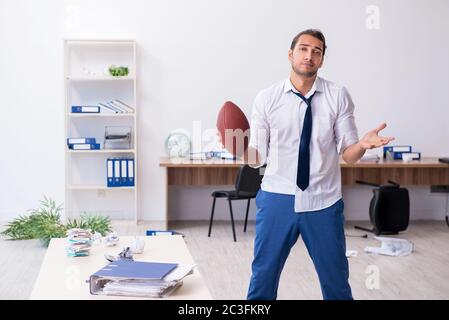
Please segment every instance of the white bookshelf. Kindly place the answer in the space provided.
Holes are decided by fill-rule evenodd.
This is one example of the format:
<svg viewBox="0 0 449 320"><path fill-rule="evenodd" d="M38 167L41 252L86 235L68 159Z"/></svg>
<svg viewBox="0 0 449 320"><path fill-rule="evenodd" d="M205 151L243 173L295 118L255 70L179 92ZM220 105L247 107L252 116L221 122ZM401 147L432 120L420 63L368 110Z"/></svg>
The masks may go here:
<svg viewBox="0 0 449 320"><path fill-rule="evenodd" d="M65 78L69 81L75 82L80 81L88 81L93 82L98 81L96 82L105 81L113 81L118 82L131 81L135 81L134 77L130 76L123 77L119 78L117 78L106 76L76 76L74 77L68 76Z"/></svg>
<svg viewBox="0 0 449 320"><path fill-rule="evenodd" d="M65 159L65 202L64 209L66 218L78 218L83 212L107 215L113 219L138 221L138 187L139 183L137 139L138 135L137 119L138 113L136 67L136 44L134 40L122 39L69 39L64 41L64 99L65 116L64 137ZM107 187L106 158L134 158L134 186L112 187ZM126 126L132 128L131 149L104 149L104 131L106 126ZM105 102L118 99L133 107L135 113L105 113L77 114L71 113L72 105L90 106ZM100 146L101 150L70 150L67 146L68 137L95 137ZM128 66L130 75L121 77L114 77L107 74L107 67L112 64L119 66Z"/></svg>
<svg viewBox="0 0 449 320"><path fill-rule="evenodd" d="M125 114L94 114L96 113L89 114L85 113L87 114L68 114L66 115L73 118L92 117L135 117L135 114L133 113Z"/></svg>

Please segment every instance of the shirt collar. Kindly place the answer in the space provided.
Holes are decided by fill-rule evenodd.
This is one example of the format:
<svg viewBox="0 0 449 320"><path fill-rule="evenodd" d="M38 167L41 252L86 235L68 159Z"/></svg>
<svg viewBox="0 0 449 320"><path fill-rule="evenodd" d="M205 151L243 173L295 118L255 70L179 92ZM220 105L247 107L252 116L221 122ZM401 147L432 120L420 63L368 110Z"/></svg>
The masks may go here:
<svg viewBox="0 0 449 320"><path fill-rule="evenodd" d="M314 82L312 87L306 95L305 97L308 98L315 92L321 92L323 91L322 86L322 80L321 78L317 76ZM291 82L290 78L287 78L284 85L284 93L286 93L290 91L299 92L295 88Z"/></svg>

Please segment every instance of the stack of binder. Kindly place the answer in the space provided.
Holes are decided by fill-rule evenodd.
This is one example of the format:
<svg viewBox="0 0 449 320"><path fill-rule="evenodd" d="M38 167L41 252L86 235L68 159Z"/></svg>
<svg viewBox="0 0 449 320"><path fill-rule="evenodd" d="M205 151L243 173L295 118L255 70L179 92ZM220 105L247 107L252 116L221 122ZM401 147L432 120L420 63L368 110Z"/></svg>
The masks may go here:
<svg viewBox="0 0 449 320"><path fill-rule="evenodd" d="M118 260L110 263L92 275L89 280L91 294L106 295L131 296L140 297L161 298L166 297L183 284L183 279L188 275L193 273L194 265L186 264L167 263L145 262L141 262L126 260Z"/></svg>
<svg viewBox="0 0 449 320"><path fill-rule="evenodd" d="M72 113L80 113L82 114L87 113L91 114L92 113L134 113L134 108L125 103L117 99L115 99L105 103L99 103L95 106L89 105L74 105L70 108Z"/></svg>
<svg viewBox="0 0 449 320"><path fill-rule="evenodd" d="M93 137L82 137L80 138L67 138L67 144L69 149L74 150L99 150L100 148L100 144L96 143L96 139Z"/></svg>
<svg viewBox="0 0 449 320"><path fill-rule="evenodd" d="M107 187L116 187L133 186L135 185L134 172L134 159L130 158L107 158Z"/></svg>
<svg viewBox="0 0 449 320"><path fill-rule="evenodd" d="M106 113L134 113L134 108L123 102L120 100L116 99L105 103L100 103L98 104L99 110L99 112Z"/></svg>
<svg viewBox="0 0 449 320"><path fill-rule="evenodd" d="M419 152L412 152L412 146L407 146L403 145L405 146L384 146L383 151L383 155L384 159L393 160L403 160L403 155L406 154L408 155L406 156L412 160L420 160L421 158L421 153Z"/></svg>

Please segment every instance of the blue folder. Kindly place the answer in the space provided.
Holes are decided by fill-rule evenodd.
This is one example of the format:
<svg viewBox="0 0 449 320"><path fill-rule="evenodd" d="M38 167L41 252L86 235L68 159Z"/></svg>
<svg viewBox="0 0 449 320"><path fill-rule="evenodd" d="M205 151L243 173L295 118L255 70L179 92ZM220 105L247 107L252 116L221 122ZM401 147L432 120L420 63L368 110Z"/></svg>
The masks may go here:
<svg viewBox="0 0 449 320"><path fill-rule="evenodd" d="M120 159L113 159L113 182L112 186L115 187L120 187L121 185L121 170Z"/></svg>
<svg viewBox="0 0 449 320"><path fill-rule="evenodd" d="M98 106L72 106L71 111L72 109L72 113L100 113L100 107Z"/></svg>
<svg viewBox="0 0 449 320"><path fill-rule="evenodd" d="M99 280L104 280L108 281L115 280L161 280L179 264L171 263L143 262L139 262L131 260L118 260L110 263L95 273L91 275L89 280L90 284L90 290L91 294L96 294L100 293L105 282Z"/></svg>
<svg viewBox="0 0 449 320"><path fill-rule="evenodd" d="M134 159L128 159L127 161L128 167L127 165L128 171L127 186L133 186L135 185L134 172Z"/></svg>
<svg viewBox="0 0 449 320"><path fill-rule="evenodd" d="M165 235L180 235L184 236L183 234L173 230L154 230L148 229L150 230L146 230L146 236L150 236Z"/></svg>
<svg viewBox="0 0 449 320"><path fill-rule="evenodd" d="M383 158L386 159L388 151L389 152L412 152L412 147L408 145L403 145L399 146L384 146L383 149Z"/></svg>
<svg viewBox="0 0 449 320"><path fill-rule="evenodd" d="M107 159L107 186L109 187L113 187L114 185L114 164L113 159Z"/></svg>
<svg viewBox="0 0 449 320"><path fill-rule="evenodd" d="M73 144L96 144L96 138L92 137L87 137L75 138L71 137L73 138L67 138L67 143L68 145Z"/></svg>
<svg viewBox="0 0 449 320"><path fill-rule="evenodd" d="M74 150L99 150L100 148L100 144L98 143L94 143L96 144L70 144L68 145L69 149Z"/></svg>
<svg viewBox="0 0 449 320"><path fill-rule="evenodd" d="M125 260L118 260L110 263L92 275L98 277L107 277L131 279L150 279L159 280L161 279L175 268L178 264L173 263L141 262Z"/></svg>

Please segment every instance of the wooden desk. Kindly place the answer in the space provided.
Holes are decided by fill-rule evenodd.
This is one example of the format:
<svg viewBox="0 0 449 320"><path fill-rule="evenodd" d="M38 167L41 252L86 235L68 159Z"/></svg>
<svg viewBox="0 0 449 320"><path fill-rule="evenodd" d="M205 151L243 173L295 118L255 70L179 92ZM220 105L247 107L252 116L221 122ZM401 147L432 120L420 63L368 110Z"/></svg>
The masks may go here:
<svg viewBox="0 0 449 320"><path fill-rule="evenodd" d="M68 257L65 251L66 239L52 239L49 246L33 289L30 299L49 299L53 300L70 299L137 299L133 297L125 297L98 295L90 295L89 284L85 282L94 273L109 263L104 257L105 253L117 254L121 249L130 243L132 237L121 237L116 247L107 247L103 244L92 247L90 256L84 257ZM143 253L134 255L134 259L138 261L168 262L193 264L194 262L187 248L182 236L153 236L151 237L142 237L145 241L145 248ZM183 279L183 285L167 297L162 299L179 299L183 300L204 299L212 299L209 290L205 285L199 271L195 268L194 273Z"/></svg>
<svg viewBox="0 0 449 320"><path fill-rule="evenodd" d="M342 184L348 186L356 184L355 180L363 180L379 184L383 184L391 180L403 185L449 185L449 164L439 163L437 158L428 157L409 162L404 162L400 160L393 161L389 160L382 160L376 163L370 162L360 162L353 164L347 164L341 161L340 165L342 172ZM224 160L215 159L213 160L193 160L160 158L160 166L166 168L166 186L174 185L189 186L220 185L234 185L238 169L244 163L240 161ZM168 224L169 217L167 212L166 218ZM167 208L168 206L168 195L167 197Z"/></svg>
<svg viewBox="0 0 449 320"><path fill-rule="evenodd" d="M449 164L439 163L437 158L424 158L421 160L415 160L410 162L382 160L376 163L368 162L360 162L353 164L347 164L342 161L340 165L342 172L342 185L354 185L356 180L364 180L375 183L386 183L390 179L404 185L428 185L449 184ZM172 160L168 158L160 158L160 166L166 168L167 172L167 185L186 185L190 186L211 185L234 185L235 179L238 168L244 163L240 161L224 160Z"/></svg>

